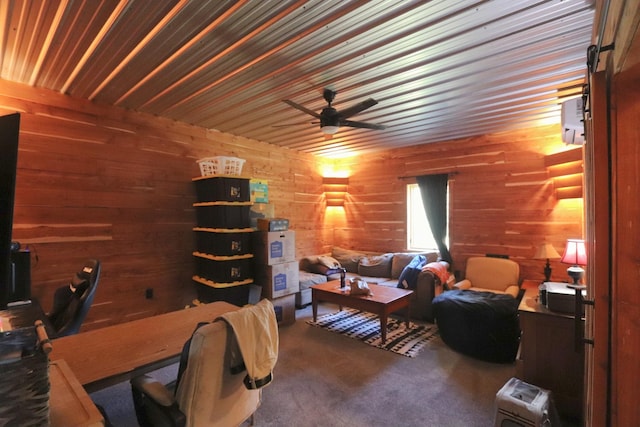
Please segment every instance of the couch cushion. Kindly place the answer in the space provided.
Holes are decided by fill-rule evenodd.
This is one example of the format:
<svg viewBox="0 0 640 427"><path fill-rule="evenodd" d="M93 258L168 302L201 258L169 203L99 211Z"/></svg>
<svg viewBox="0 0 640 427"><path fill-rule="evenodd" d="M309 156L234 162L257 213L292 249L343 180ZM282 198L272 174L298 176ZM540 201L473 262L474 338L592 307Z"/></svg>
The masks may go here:
<svg viewBox="0 0 640 427"><path fill-rule="evenodd" d="M365 254L361 252L345 249L337 247L333 247L331 256L336 259L341 265L344 268L349 272L358 273L358 264L360 260Z"/></svg>
<svg viewBox="0 0 640 427"><path fill-rule="evenodd" d="M377 255L366 255L361 258L358 265L358 273L362 276L379 277L383 277L387 278L391 277L391 267L393 256L392 252L387 254Z"/></svg>
<svg viewBox="0 0 640 427"><path fill-rule="evenodd" d="M300 270L299 273L299 282L300 290L308 289L312 285L323 283L327 282L327 276L324 275L311 273Z"/></svg>

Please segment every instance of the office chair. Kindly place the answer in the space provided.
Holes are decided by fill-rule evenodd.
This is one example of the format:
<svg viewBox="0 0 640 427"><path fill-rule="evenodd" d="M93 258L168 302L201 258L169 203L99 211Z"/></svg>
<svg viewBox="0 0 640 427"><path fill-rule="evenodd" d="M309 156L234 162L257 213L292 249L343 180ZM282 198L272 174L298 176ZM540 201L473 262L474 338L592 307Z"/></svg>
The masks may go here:
<svg viewBox="0 0 640 427"><path fill-rule="evenodd" d="M52 310L48 316L49 320L54 328L55 338L71 335L78 333L83 322L91 306L98 283L101 269L101 264L99 260L95 259L88 259L80 271L74 274L69 284L61 287L56 290L54 294L54 301Z"/></svg>
<svg viewBox="0 0 640 427"><path fill-rule="evenodd" d="M262 387L271 380L271 371L277 359L278 337L277 323L273 306L269 300L263 299L258 304L245 307L231 313L241 320L241 327L253 343L251 350L244 347L237 328L224 315L211 323L199 325L185 345L179 365L177 380L165 386L148 375L136 376L131 381L133 400L138 422L141 427L213 427L238 426L248 420L253 426L253 415L260 404ZM247 379L256 364L263 367L259 377L268 372L266 383Z"/></svg>

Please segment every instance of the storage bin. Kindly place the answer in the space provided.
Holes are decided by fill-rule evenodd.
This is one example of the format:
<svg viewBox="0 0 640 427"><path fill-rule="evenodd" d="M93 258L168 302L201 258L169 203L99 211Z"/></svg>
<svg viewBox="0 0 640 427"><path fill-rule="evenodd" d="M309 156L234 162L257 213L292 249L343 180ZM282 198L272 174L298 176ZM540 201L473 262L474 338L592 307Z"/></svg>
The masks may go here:
<svg viewBox="0 0 640 427"><path fill-rule="evenodd" d="M194 276L193 279L196 286L197 296L200 301L204 303L208 303L216 301L224 301L239 306L247 305L252 299L256 299L253 295L258 288L249 280L235 285L224 287L215 287L215 284L200 277Z"/></svg>
<svg viewBox="0 0 640 427"><path fill-rule="evenodd" d="M232 256L226 257L209 255L198 252L194 252L195 260L195 269L196 275L217 283L228 283L246 280L253 277L253 255L251 254Z"/></svg>
<svg viewBox="0 0 640 427"><path fill-rule="evenodd" d="M199 228L197 227L193 229L196 233L196 249L198 252L220 256L228 256L248 254L252 252L252 236L251 238L252 229L215 229Z"/></svg>
<svg viewBox="0 0 640 427"><path fill-rule="evenodd" d="M249 215L251 202L202 202L193 204L196 209L197 226L203 228L221 228L225 229L246 228L250 228L250 219Z"/></svg>
<svg viewBox="0 0 640 427"><path fill-rule="evenodd" d="M239 178L219 176L207 176L193 179L196 192L196 201L201 202L225 201L234 202L250 202L250 180L247 178Z"/></svg>

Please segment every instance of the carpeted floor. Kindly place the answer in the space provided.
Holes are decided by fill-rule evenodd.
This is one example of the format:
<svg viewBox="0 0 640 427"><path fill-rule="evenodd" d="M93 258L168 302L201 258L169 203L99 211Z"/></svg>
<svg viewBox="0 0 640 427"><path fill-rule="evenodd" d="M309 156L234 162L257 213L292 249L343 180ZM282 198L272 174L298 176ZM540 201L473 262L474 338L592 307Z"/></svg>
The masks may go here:
<svg viewBox="0 0 640 427"><path fill-rule="evenodd" d="M381 350L345 336L306 324L312 310L308 307L296 312L297 322L293 325L280 328L280 351L273 382L263 390L263 403L256 413L255 426L340 426L349 427L392 426L485 427L493 425L495 393L515 374L515 364L494 364L480 361L458 354L451 350L438 338L432 340L416 357L412 358ZM133 411L128 382L91 394L95 402L103 406L115 427L137 427ZM163 381L174 379L178 367L174 365L152 374ZM320 314L338 311L336 306L328 304L320 306Z"/></svg>

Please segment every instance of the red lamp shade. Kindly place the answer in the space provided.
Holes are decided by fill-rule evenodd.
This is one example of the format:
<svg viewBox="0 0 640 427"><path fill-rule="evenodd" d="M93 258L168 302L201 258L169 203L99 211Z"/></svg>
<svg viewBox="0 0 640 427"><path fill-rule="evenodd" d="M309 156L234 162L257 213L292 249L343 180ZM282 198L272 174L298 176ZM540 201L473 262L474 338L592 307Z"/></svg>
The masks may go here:
<svg viewBox="0 0 640 427"><path fill-rule="evenodd" d="M581 265L583 266L587 264L587 258L586 249L585 245L584 240L574 239L568 239L564 254L562 255L561 262L566 264L577 265Z"/></svg>
<svg viewBox="0 0 640 427"><path fill-rule="evenodd" d="M561 263L572 264L567 270L568 275L573 279L573 285L577 286L584 274L584 270L580 267L587 264L586 246L583 240L573 239L568 239L566 249L561 259Z"/></svg>

